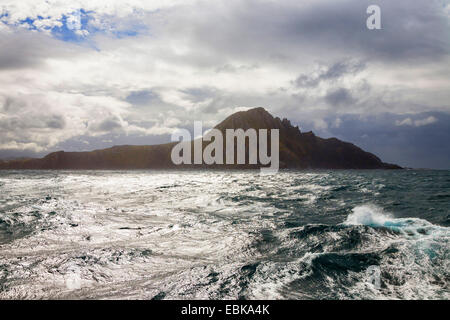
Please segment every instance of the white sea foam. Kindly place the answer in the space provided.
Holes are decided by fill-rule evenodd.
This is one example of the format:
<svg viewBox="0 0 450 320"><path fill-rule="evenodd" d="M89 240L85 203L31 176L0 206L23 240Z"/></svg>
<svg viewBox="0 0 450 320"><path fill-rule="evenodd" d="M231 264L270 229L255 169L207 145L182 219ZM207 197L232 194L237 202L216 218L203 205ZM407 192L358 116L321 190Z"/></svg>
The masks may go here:
<svg viewBox="0 0 450 320"><path fill-rule="evenodd" d="M366 204L353 208L352 212L347 218L344 223L346 225L356 225L379 226L384 226L393 219L391 215L385 212L380 208L374 205L370 204Z"/></svg>
<svg viewBox="0 0 450 320"><path fill-rule="evenodd" d="M364 225L374 227L385 227L402 233L410 237L414 237L423 239L434 236L437 237L443 236L447 237L450 235L449 228L435 225L423 219L417 218L396 218L390 213L386 212L381 208L372 204L367 204L365 205L357 206L353 208L352 212L346 219L343 224L348 226L355 225Z"/></svg>

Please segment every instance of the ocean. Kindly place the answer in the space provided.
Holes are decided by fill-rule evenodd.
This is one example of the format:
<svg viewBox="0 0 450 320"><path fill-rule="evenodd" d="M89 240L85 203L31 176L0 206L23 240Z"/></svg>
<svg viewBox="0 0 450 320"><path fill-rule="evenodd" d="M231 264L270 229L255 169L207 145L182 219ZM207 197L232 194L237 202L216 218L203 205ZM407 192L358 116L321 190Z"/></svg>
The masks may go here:
<svg viewBox="0 0 450 320"><path fill-rule="evenodd" d="M0 171L0 299L449 299L450 263L449 255L450 225L450 171L416 170L354 170L322 171L280 171L277 175L263 176L255 171Z"/></svg>

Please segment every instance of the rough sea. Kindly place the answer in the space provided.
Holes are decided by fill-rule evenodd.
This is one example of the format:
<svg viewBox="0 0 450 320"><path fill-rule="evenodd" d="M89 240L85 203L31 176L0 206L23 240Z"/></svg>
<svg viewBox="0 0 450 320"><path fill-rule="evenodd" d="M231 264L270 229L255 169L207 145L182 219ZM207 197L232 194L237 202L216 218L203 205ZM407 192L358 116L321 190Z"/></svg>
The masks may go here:
<svg viewBox="0 0 450 320"><path fill-rule="evenodd" d="M260 176L259 171L183 171L177 172L133 171L0 171L0 299L450 299L450 171L414 170L376 171L283 171L271 176Z"/></svg>

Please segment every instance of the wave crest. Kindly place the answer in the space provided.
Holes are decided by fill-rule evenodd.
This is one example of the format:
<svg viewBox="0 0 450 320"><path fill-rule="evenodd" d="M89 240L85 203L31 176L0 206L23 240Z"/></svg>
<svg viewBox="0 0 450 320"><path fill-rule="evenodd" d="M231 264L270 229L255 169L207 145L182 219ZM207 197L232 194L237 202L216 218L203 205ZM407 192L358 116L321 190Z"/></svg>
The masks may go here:
<svg viewBox="0 0 450 320"><path fill-rule="evenodd" d="M363 225L375 227L385 226L391 222L392 222L393 218L390 214L385 213L382 209L376 206L371 204L366 204L368 205L363 205L353 208L352 212L347 218L344 222L344 225Z"/></svg>

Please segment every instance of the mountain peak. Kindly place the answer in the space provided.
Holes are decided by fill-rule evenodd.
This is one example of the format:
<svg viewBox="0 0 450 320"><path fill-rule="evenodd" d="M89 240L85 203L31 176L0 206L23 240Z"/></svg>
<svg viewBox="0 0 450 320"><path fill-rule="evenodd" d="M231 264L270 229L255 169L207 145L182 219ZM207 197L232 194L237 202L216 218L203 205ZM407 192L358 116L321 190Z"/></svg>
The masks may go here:
<svg viewBox="0 0 450 320"><path fill-rule="evenodd" d="M226 129L236 129L240 128L246 130L252 128L257 130L262 129L280 129L280 131L292 130L293 129L299 131L298 127L294 128L291 124L289 120L285 119L281 120L279 117L275 117L270 114L267 110L262 107L259 107L235 113L226 118L225 120L218 124L215 128L223 131Z"/></svg>

